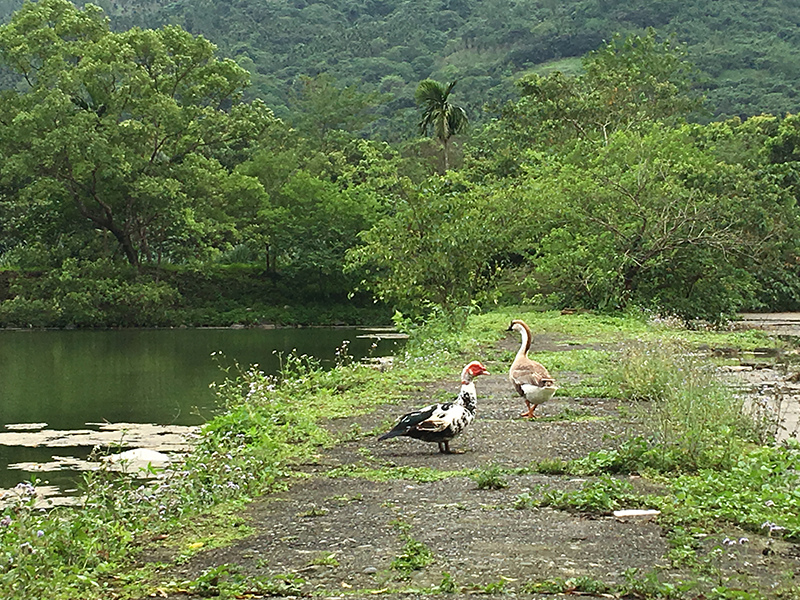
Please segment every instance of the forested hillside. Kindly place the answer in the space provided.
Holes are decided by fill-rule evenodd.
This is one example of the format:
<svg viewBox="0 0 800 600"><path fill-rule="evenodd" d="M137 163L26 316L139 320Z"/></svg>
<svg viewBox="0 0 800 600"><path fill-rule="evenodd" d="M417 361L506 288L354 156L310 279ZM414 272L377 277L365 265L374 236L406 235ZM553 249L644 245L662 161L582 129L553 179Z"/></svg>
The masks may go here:
<svg viewBox="0 0 800 600"><path fill-rule="evenodd" d="M459 79L459 98L474 120L480 120L483 105L514 97L512 81L526 72L576 71L580 58L616 33L642 33L647 26L686 45L688 60L698 68L696 85L707 97L707 109L716 117L795 113L800 107L800 5L789 0L726 0L632 0L626 3L607 0L340 0L231 0L100 0L96 3L110 15L117 30L134 26L155 27L168 23L180 25L190 32L203 34L253 75L248 97L259 97L282 118L290 116L300 85L298 77L329 73L341 87L356 86L360 92L383 92L389 95L378 109L380 118L365 129L390 140L410 136L413 131L413 92L417 82L427 77L448 81ZM0 1L0 18L7 19L20 0Z"/></svg>
<svg viewBox="0 0 800 600"><path fill-rule="evenodd" d="M651 29L601 40L599 15L594 39L558 22L580 20L560 7L522 9L507 19L490 3L357 6L258 4L112 4L116 22L97 6L77 7L66 0L42 0L22 6L0 29L0 58L7 87L0 92L0 325L107 326L387 320L395 308L417 319L431 313L459 314L491 304L528 302L545 306L614 310L640 308L717 322L742 309L797 310L800 306L800 117L781 113L704 121L696 71L683 46ZM535 11L553 27L552 44L531 54L533 30L524 25ZM145 28L120 25L157 17L184 23ZM222 49L185 28L218 30ZM790 86L772 96L761 90L758 100L790 102ZM550 59L571 69L534 71L533 62ZM479 105L496 100L491 119L481 120ZM762 55L782 49L781 29ZM789 78L792 61L772 57ZM432 25L448 19L447 34ZM485 23L467 37L465 26ZM553 58L582 50L580 58Z"/></svg>

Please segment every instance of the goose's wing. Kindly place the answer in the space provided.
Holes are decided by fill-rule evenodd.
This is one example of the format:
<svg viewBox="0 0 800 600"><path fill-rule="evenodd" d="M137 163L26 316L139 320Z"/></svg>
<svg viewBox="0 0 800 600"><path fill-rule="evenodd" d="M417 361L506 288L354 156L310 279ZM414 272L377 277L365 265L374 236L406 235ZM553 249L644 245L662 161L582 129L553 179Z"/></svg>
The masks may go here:
<svg viewBox="0 0 800 600"><path fill-rule="evenodd" d="M542 385L545 380L553 381L545 366L537 362L529 360L516 365L512 368L509 374L509 378L515 386L519 387L532 385L537 387Z"/></svg>

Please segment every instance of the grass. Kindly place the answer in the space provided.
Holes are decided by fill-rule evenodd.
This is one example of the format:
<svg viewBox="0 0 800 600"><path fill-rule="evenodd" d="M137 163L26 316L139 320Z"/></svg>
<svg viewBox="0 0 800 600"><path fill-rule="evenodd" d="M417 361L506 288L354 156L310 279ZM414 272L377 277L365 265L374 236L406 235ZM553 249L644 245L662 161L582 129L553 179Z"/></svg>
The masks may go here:
<svg viewBox="0 0 800 600"><path fill-rule="evenodd" d="M523 317L534 330L566 344L594 345L568 352L537 353L557 373L571 371L579 382L561 390L570 396L623 396L647 408L638 415L650 433L570 462L546 461L527 469L487 468L482 474L377 464L367 455L363 463L332 470L330 476L363 477L375 480L408 479L422 483L455 476L472 476L489 488L522 472L582 473L596 479L570 494L542 491L519 500L521 508L543 502L580 511L603 512L618 504L636 501L632 490L603 474L641 472L666 489L661 505L663 525L682 553L699 551L680 542L683 531L704 531L724 522L763 535L795 540L799 537L798 447L770 448L755 443L732 408L731 399L678 348L733 346L748 349L775 345L775 340L760 332L691 331L641 315L626 316L568 315L515 308L471 316L461 331L433 318L418 329L408 351L388 373L360 367L342 352L336 369L324 372L311 357L288 355L278 376L267 375L254 368L232 367L229 380L215 388L227 411L206 425L200 442L178 471L148 487L115 474L100 472L88 475L84 486L85 506L38 511L27 488L21 489L18 503L0 512L0 597L96 600L126 594L141 597L149 594L133 574L156 577L152 570L129 570L143 541L165 535L184 558L211 545L228 543L248 530L234 517L251 498L287 487L295 462L312 461L319 450L338 443L319 423L329 417L360 414L409 394L420 382L454 377L466 358L482 357L482 348L502 337L511 319ZM192 592L296 594L301 582L290 577L247 581L232 567L221 567L193 581L174 584ZM409 564L429 559L421 546L413 544L402 552ZM651 348L666 341L672 350L661 355ZM626 348L624 365L615 359L617 348ZM356 430L347 433L348 440L364 435Z"/></svg>

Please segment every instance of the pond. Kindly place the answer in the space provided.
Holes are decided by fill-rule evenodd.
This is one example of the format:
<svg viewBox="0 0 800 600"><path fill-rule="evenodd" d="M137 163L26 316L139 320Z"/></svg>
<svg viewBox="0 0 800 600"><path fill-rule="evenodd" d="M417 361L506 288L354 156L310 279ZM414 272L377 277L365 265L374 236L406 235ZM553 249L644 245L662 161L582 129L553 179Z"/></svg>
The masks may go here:
<svg viewBox="0 0 800 600"><path fill-rule="evenodd" d="M325 368L332 366L337 349L348 340L348 353L357 359L390 355L396 352L398 340L382 331L351 328L293 328L289 329L204 329L65 331L0 331L0 436L6 436L0 443L0 488L7 488L34 475L58 487L73 485L77 474L69 469L69 459L86 457L92 447L67 443L43 446L16 441L11 437L20 424L33 424L22 429L98 431L103 423L146 423L175 426L199 425L212 417L219 408L210 384L224 380L226 376L222 368L237 363L244 366L256 364L266 373L277 373L281 356L295 351L317 357ZM53 467L60 460L66 468Z"/></svg>

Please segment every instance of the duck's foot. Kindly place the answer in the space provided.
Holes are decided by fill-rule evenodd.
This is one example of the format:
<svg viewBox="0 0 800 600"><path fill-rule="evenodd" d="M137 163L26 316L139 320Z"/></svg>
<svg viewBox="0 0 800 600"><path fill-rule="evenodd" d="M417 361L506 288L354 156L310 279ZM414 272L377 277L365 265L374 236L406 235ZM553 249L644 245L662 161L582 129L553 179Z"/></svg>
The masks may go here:
<svg viewBox="0 0 800 600"><path fill-rule="evenodd" d="M438 442L439 448L439 453L452 454L462 454L466 451L462 450L451 450L449 446L449 442Z"/></svg>

